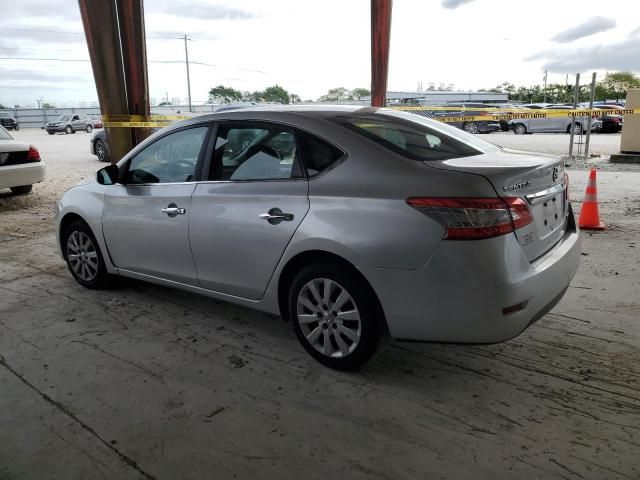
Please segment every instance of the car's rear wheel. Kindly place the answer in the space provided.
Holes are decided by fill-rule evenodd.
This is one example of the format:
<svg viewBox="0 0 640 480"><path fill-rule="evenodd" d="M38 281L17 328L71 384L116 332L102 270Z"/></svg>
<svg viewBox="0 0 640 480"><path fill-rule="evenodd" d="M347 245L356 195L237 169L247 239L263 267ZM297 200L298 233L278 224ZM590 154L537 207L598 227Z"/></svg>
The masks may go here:
<svg viewBox="0 0 640 480"><path fill-rule="evenodd" d="M328 367L340 370L354 370L366 363L379 349L387 338L384 316L373 291L366 281L350 270L340 265L328 263L310 265L302 269L293 280L289 292L289 313L295 332L306 351L317 360Z"/></svg>
<svg viewBox="0 0 640 480"><path fill-rule="evenodd" d="M74 132L73 128L69 125L67 127L66 125L65 132L66 134L70 134L74 133Z"/></svg>
<svg viewBox="0 0 640 480"><path fill-rule="evenodd" d="M573 131L574 135L580 135L583 133L583 129L581 124L576 122L576 123L573 124ZM571 133L571 129L572 127L571 124L568 128L567 126L567 133Z"/></svg>
<svg viewBox="0 0 640 480"><path fill-rule="evenodd" d="M78 220L74 222L65 229L62 245L64 256L68 266L69 270L76 281L83 286L88 288L97 289L107 287L110 283L112 276L107 272L103 257L100 251L99 246L91 230L86 223Z"/></svg>
<svg viewBox="0 0 640 480"><path fill-rule="evenodd" d="M523 135L527 133L527 129L525 125L523 124L518 124L514 126L514 133L519 135Z"/></svg>
<svg viewBox="0 0 640 480"><path fill-rule="evenodd" d="M31 192L32 190L32 185L25 185L21 186L18 186L10 187L10 189L14 194L19 195L27 194Z"/></svg>
<svg viewBox="0 0 640 480"><path fill-rule="evenodd" d="M476 122L469 122L465 124L463 128L466 132L473 134L477 134L479 132L479 128Z"/></svg>
<svg viewBox="0 0 640 480"><path fill-rule="evenodd" d="M109 160L106 148L106 144L101 139L97 139L95 143L94 148L95 153L98 158L100 162L105 162Z"/></svg>
<svg viewBox="0 0 640 480"><path fill-rule="evenodd" d="M91 133L93 129L93 126L91 125L87 125L86 129L85 129L87 133Z"/></svg>

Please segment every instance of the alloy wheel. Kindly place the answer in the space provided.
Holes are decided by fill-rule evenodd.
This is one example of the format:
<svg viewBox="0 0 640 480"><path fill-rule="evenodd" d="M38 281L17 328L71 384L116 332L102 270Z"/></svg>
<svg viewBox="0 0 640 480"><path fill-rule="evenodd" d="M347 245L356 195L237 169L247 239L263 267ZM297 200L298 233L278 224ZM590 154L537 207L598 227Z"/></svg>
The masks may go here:
<svg viewBox="0 0 640 480"><path fill-rule="evenodd" d="M86 282L92 282L97 276L99 267L97 250L92 240L86 233L76 230L71 233L68 238L66 248L66 253L68 261L70 265L77 277Z"/></svg>
<svg viewBox="0 0 640 480"><path fill-rule="evenodd" d="M325 278L315 278L304 285L298 295L296 306L297 319L304 337L309 344L324 356L336 358L342 358L347 356L355 350L360 342L362 330L362 325L359 311L351 295L343 286L332 280Z"/></svg>
<svg viewBox="0 0 640 480"><path fill-rule="evenodd" d="M95 150L96 155L101 162L105 161L106 155L105 147L104 143L100 140L96 141Z"/></svg>

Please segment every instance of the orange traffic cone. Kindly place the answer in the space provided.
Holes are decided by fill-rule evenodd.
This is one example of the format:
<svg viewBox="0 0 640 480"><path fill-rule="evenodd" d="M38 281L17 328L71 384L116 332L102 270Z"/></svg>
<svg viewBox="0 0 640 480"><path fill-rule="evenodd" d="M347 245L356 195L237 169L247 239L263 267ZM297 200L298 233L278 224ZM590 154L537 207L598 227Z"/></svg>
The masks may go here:
<svg viewBox="0 0 640 480"><path fill-rule="evenodd" d="M599 210L597 198L596 173L596 169L592 168L590 172L589 179L586 189L584 202L582 203L582 207L579 219L579 228L586 230L604 230L605 226L599 217Z"/></svg>

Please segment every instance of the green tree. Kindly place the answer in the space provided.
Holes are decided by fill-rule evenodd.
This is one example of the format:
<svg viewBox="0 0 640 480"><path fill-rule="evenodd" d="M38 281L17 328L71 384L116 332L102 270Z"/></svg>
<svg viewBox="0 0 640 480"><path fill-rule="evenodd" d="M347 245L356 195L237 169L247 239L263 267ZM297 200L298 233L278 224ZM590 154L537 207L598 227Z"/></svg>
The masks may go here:
<svg viewBox="0 0 640 480"><path fill-rule="evenodd" d="M222 85L218 85L218 86L210 89L209 94L209 103L219 102L222 103L229 103L238 101L242 100L243 96L242 92L231 87L227 87Z"/></svg>
<svg viewBox="0 0 640 480"><path fill-rule="evenodd" d="M359 100L363 97L368 96L372 93L368 89L364 88L354 88L350 93L351 96L356 99Z"/></svg>
<svg viewBox="0 0 640 480"><path fill-rule="evenodd" d="M606 97L613 98L617 101L625 97L628 89L640 87L640 78L631 72L625 71L621 72L617 72L607 73L604 79L600 82L600 89L598 89L597 93ZM599 99L605 100L608 98L600 98Z"/></svg>
<svg viewBox="0 0 640 480"><path fill-rule="evenodd" d="M41 107L47 109L56 108L55 105L47 102L44 102Z"/></svg>
<svg viewBox="0 0 640 480"><path fill-rule="evenodd" d="M0 105L0 109L5 109L6 108L1 102Z"/></svg>
<svg viewBox="0 0 640 480"><path fill-rule="evenodd" d="M288 91L282 87L278 85L273 85L275 86L267 87L262 93L262 97L263 101L268 102L273 102L285 104L288 104L290 99Z"/></svg>
<svg viewBox="0 0 640 480"><path fill-rule="evenodd" d="M344 101L353 100L353 96L349 90L343 87L334 88L329 90L325 95L321 96L318 100L320 102L337 102Z"/></svg>
<svg viewBox="0 0 640 480"><path fill-rule="evenodd" d="M294 104L295 103L300 103L301 101L301 100L300 96L294 93L290 94L290 103Z"/></svg>

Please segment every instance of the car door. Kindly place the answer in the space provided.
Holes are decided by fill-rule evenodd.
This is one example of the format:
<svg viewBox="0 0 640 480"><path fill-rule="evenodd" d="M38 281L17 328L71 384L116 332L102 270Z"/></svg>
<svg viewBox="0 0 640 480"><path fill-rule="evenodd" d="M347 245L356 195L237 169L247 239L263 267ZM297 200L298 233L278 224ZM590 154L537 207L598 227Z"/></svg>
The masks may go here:
<svg viewBox="0 0 640 480"><path fill-rule="evenodd" d="M278 124L248 121L221 123L217 128L207 181L198 184L193 194L191 207L190 240L201 286L214 291L255 300L262 297L269 281L285 249L309 208L308 183L301 166L295 133L289 128Z"/></svg>
<svg viewBox="0 0 640 480"><path fill-rule="evenodd" d="M201 168L209 125L199 125L168 133L144 148L123 165L121 169L122 183L106 187L105 191L102 221L103 231L109 254L115 266L123 270L157 277L187 284L198 285L197 276L189 243L189 224L191 216L191 197L196 185L195 181Z"/></svg>

